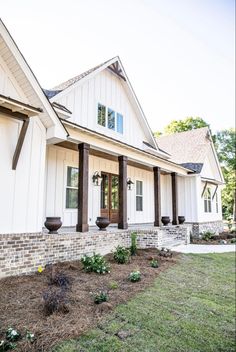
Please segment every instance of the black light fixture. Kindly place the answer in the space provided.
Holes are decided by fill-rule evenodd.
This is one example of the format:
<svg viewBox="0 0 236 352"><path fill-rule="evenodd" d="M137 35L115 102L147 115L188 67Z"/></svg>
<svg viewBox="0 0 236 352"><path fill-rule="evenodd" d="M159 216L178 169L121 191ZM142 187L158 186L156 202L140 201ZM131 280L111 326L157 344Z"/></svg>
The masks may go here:
<svg viewBox="0 0 236 352"><path fill-rule="evenodd" d="M92 177L93 184L96 186L100 186L100 179L102 179L102 177L99 173L98 171L95 171Z"/></svg>
<svg viewBox="0 0 236 352"><path fill-rule="evenodd" d="M135 183L131 180L130 176L128 179L127 177L127 182L128 190L132 190L132 185Z"/></svg>

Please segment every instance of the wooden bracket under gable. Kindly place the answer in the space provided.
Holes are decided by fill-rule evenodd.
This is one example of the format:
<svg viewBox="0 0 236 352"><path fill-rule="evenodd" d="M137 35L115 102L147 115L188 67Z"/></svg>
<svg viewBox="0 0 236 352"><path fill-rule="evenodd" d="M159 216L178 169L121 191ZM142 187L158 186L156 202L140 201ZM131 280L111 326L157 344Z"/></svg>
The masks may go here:
<svg viewBox="0 0 236 352"><path fill-rule="evenodd" d="M218 186L217 184L213 195L212 197L212 201L213 200L216 194L218 187Z"/></svg>
<svg viewBox="0 0 236 352"><path fill-rule="evenodd" d="M201 198L202 198L205 192L206 188L208 184L208 182L206 182L203 189L201 196Z"/></svg>
<svg viewBox="0 0 236 352"><path fill-rule="evenodd" d="M0 106L0 113L2 113L7 116L15 119L23 121L23 122L20 133L18 139L13 158L12 165L12 170L16 170L17 165L21 151L24 141L28 127L30 118L26 115L19 112L13 111L7 108Z"/></svg>

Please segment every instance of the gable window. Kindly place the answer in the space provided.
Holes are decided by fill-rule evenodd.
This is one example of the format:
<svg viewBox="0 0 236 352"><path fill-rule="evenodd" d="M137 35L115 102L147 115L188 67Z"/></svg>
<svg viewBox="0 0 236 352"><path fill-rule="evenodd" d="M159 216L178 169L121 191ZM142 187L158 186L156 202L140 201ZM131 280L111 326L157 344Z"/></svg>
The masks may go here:
<svg viewBox="0 0 236 352"><path fill-rule="evenodd" d="M209 187L205 190L204 195L204 212L211 212L212 210L211 195L211 189Z"/></svg>
<svg viewBox="0 0 236 352"><path fill-rule="evenodd" d="M97 119L98 124L104 127L106 127L106 107L104 105L100 104L98 104L98 121Z"/></svg>
<svg viewBox="0 0 236 352"><path fill-rule="evenodd" d="M69 166L67 168L67 174L66 193L66 208L69 209L77 209L78 207L78 168L77 168Z"/></svg>
<svg viewBox="0 0 236 352"><path fill-rule="evenodd" d="M108 108L108 128L114 130L115 130L115 113L112 109Z"/></svg>
<svg viewBox="0 0 236 352"><path fill-rule="evenodd" d="M117 113L117 127L116 125L117 132L123 134L123 116L121 114Z"/></svg>
<svg viewBox="0 0 236 352"><path fill-rule="evenodd" d="M102 126L119 133L123 135L123 115L114 111L114 110L99 103L98 102L97 117L97 121L98 125Z"/></svg>
<svg viewBox="0 0 236 352"><path fill-rule="evenodd" d="M143 182L141 181L136 181L136 211L143 211Z"/></svg>

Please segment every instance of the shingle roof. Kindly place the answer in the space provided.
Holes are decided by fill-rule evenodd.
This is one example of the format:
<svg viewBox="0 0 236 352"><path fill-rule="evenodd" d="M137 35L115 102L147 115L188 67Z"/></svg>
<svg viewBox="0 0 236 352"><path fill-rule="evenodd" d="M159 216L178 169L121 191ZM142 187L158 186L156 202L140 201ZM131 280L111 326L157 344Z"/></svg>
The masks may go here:
<svg viewBox="0 0 236 352"><path fill-rule="evenodd" d="M204 127L198 129L177 133L156 138L158 146L163 149L171 155L171 160L179 164L191 166L190 168L197 172L201 171L202 164L204 163L205 157L210 146L211 141L210 134L208 127Z"/></svg>
<svg viewBox="0 0 236 352"><path fill-rule="evenodd" d="M51 91L57 91L59 92L67 88L77 82L83 78L96 70L107 63L113 59L110 59L106 61L84 72L62 83L58 85L51 89Z"/></svg>

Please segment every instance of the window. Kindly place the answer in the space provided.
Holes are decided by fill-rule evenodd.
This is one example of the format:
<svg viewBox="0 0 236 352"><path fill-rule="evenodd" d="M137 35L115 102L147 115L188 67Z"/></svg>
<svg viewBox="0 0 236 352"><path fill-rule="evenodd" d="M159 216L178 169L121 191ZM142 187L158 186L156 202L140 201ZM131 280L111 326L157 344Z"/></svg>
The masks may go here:
<svg viewBox="0 0 236 352"><path fill-rule="evenodd" d="M141 181L136 181L136 211L143 211L143 182Z"/></svg>
<svg viewBox="0 0 236 352"><path fill-rule="evenodd" d="M215 198L216 214L217 213L219 212L219 205L218 198L218 194L216 191Z"/></svg>
<svg viewBox="0 0 236 352"><path fill-rule="evenodd" d="M104 105L98 104L98 124L102 126L106 127L106 107Z"/></svg>
<svg viewBox="0 0 236 352"><path fill-rule="evenodd" d="M211 189L209 188L207 188L204 193L204 212L210 212L212 211L211 207L212 209L211 198Z"/></svg>
<svg viewBox="0 0 236 352"><path fill-rule="evenodd" d="M115 113L112 109L108 108L108 128L114 130L115 130Z"/></svg>
<svg viewBox="0 0 236 352"><path fill-rule="evenodd" d="M116 128L119 133L123 134L123 116L121 114L117 113L117 128Z"/></svg>
<svg viewBox="0 0 236 352"><path fill-rule="evenodd" d="M67 174L66 193L66 208L71 209L77 209L78 207L78 168L68 166L67 169Z"/></svg>
<svg viewBox="0 0 236 352"><path fill-rule="evenodd" d="M97 123L101 126L105 127L109 129L117 132L121 134L123 134L123 115L119 114L121 113L117 113L112 109L107 107L99 103L98 104L97 119Z"/></svg>

